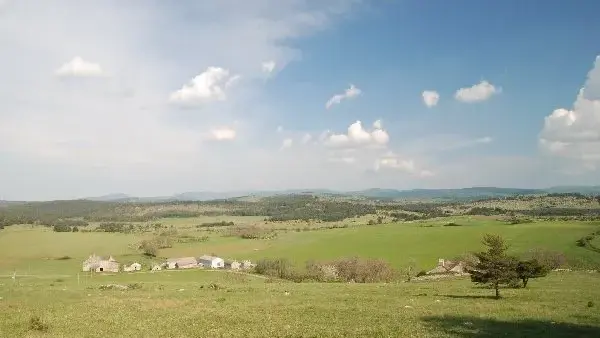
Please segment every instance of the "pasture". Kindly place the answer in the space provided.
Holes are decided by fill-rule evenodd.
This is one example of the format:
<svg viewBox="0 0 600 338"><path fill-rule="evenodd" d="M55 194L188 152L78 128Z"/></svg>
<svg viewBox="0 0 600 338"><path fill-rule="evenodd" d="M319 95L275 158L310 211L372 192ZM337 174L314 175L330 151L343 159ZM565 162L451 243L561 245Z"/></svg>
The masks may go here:
<svg viewBox="0 0 600 338"><path fill-rule="evenodd" d="M25 225L8 227L0 232L0 274L9 274L16 270L20 274L72 274L78 271L83 260L92 253L100 255L112 255L122 263L137 261L148 264L168 257L195 256L214 253L225 258L236 259L286 258L298 264L312 259L323 260L354 256L383 258L400 270L410 264L416 269L427 270L435 266L438 258L452 258L481 248L480 239L484 233L501 234L511 246L510 251L515 254L522 255L533 249L551 250L563 253L572 267L586 269L600 268L600 254L576 245L576 240L600 228L597 222L563 221L542 221L520 224L507 224L489 217L475 216L456 217L414 222L355 226L344 228L305 231L289 222L270 223L262 226L281 228L274 239L245 239L226 235L227 226L220 229L199 229L194 226L200 222L229 220L231 218L207 219L164 219L160 222L167 226L174 225L179 235L208 236L207 241L182 243L174 241L172 248L161 249L157 258L144 257L135 247L138 242L152 237L153 233L115 233L95 232L57 233L46 227ZM257 217L236 217L238 224L252 224L259 222ZM461 226L443 226L451 221ZM59 260L66 255L72 259Z"/></svg>
<svg viewBox="0 0 600 338"><path fill-rule="evenodd" d="M142 272L131 274L82 276L78 284L76 277L18 277L15 282L8 278L0 278L0 336L5 337L295 337L549 337L598 337L600 333L600 314L597 307L589 307L588 302L600 303L600 274L580 272L553 273L548 277L533 281L527 289L506 289L502 300L491 299L492 290L472 286L468 279L382 284L342 284L281 282L223 271L180 271ZM138 288L126 290L101 290L99 285L137 283ZM31 328L30 320L38 316L42 325L36 326L40 331Z"/></svg>
<svg viewBox="0 0 600 338"><path fill-rule="evenodd" d="M459 216L419 221L368 225L360 218L351 219L347 228L325 229L326 223L296 221L264 223L263 218L256 216L203 217L158 219L166 229L174 230L172 248L161 249L155 258L145 257L136 247L141 240L156 237L157 231L125 233L91 232L55 232L47 227L31 225L14 225L0 231L0 337L15 337L411 337L533 337L600 337L600 289L600 274L581 271L551 273L548 277L533 280L526 289L503 289L504 300L491 300L492 290L475 286L466 278L431 281L398 282L386 284L330 283L294 283L250 274L221 271L147 271L148 264L172 257L214 253L224 258L246 259L287 258L300 266L308 259L325 260L353 256L383 258L400 270L411 264L415 270L427 270L435 266L438 258L452 258L465 253L482 249L480 241L484 233L495 233L504 236L511 246L510 253L523 254L534 248L563 252L570 266L584 269L599 268L600 254L576 245L578 239L598 230L598 223L577 221L536 221L531 223L513 224L481 216ZM146 271L103 275L81 272L81 262L91 253L114 256L121 263L142 262ZM197 224L222 221L277 229L277 236L271 239L248 239L227 235L228 226L203 228ZM99 287L106 284L133 285L132 289L103 290ZM200 242L178 242L186 236L207 236L207 240ZM31 326L32 317L39 324Z"/></svg>

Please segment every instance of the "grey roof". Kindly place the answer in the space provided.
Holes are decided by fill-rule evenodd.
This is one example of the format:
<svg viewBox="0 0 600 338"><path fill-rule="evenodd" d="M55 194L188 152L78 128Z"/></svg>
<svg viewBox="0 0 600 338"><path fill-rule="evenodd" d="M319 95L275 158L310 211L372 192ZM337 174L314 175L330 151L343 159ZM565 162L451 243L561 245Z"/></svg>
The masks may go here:
<svg viewBox="0 0 600 338"><path fill-rule="evenodd" d="M192 257L184 257L180 258L173 258L167 259L167 262L170 263L176 263L179 265L184 265L197 264L197 262L196 258Z"/></svg>

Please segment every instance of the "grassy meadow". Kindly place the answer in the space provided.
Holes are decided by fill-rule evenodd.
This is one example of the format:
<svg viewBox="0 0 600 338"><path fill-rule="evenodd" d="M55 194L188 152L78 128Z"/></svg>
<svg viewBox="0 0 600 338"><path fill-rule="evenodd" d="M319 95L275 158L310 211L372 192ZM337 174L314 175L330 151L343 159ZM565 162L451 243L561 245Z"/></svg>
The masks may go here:
<svg viewBox="0 0 600 338"><path fill-rule="evenodd" d="M417 269L428 270L436 265L438 258L452 258L481 248L480 239L484 233L500 234L506 238L512 253L523 254L532 249L546 249L564 253L570 266L587 269L598 268L600 264L600 254L576 245L576 240L600 228L597 222L563 221L541 221L511 225L485 216L462 216L445 219L342 228L305 231L295 231L291 225L262 225L288 229L279 231L274 239L244 239L223 234L227 227L203 229L194 225L210 221L228 221L235 218L222 217L218 218L164 219L160 222L168 226L173 225L180 236L209 236L205 242L174 243L172 248L161 249L156 259L150 259L142 255L135 247L138 242L152 237L153 233L115 233L95 232L57 233L46 227L25 225L8 227L0 232L0 274L9 274L16 270L20 274L76 274L80 268L81 263L89 254L112 255L122 263L138 261L148 264L168 257L195 256L214 253L225 258L236 259L286 258L300 265L310 259L323 260L354 256L383 258L399 269L413 263ZM236 224L262 224L261 217L236 217ZM462 226L443 226L449 222L453 222ZM57 259L65 256L72 257L66 260Z"/></svg>
<svg viewBox="0 0 600 338"><path fill-rule="evenodd" d="M0 230L0 337L474 337L600 337L600 273L586 271L600 268L600 253L577 245L577 240L600 230L599 221L532 219L519 224L511 224L506 217L458 214L401 222L385 210L332 221L302 219L265 221L268 216L218 216L196 215L145 220L143 211L128 221L130 206L116 207L128 209L119 214L98 214L95 218L120 217L124 223L135 227L134 231L115 232L93 231L107 221L94 220L76 232L55 232L52 227L32 224L10 225ZM328 260L354 256L384 259L399 271L411 266L414 272L432 269L440 258L452 259L465 253L482 250L481 237L488 233L503 235L510 246L509 252L518 256L539 249L563 253L572 272L550 272L547 277L532 280L526 289L502 289L503 300L492 300L493 290L477 286L464 277L425 281L381 283L296 283L243 272L199 270L147 271L150 264L166 258L215 254L227 259L287 258L301 268L307 260ZM145 270L136 273L94 274L81 272L81 263L92 253L104 256L111 255L121 263L141 262ZM155 238L166 231L172 240L171 247L160 249L156 258L144 256L138 248L140 241ZM237 227L251 227L276 232L270 239L246 239L231 233ZM434 205L420 211L406 207L406 213L438 215ZM174 205L187 213L200 207ZM590 239L591 246L599 247L600 235ZM495 209L494 201L481 202L482 207ZM160 206L151 206L153 215L164 213ZM236 225L206 225L218 222L232 222ZM510 200L521 208L523 203L534 202ZM73 213L71 219L76 220L83 214ZM117 289L103 289L113 283Z"/></svg>
<svg viewBox="0 0 600 338"><path fill-rule="evenodd" d="M600 274L580 272L556 272L545 278L533 281L527 289L502 289L505 299L499 300L491 299L492 290L473 286L468 279L444 280L433 282L421 282L377 284L292 283L221 271L184 271L141 272L132 274L83 276L78 283L76 278L46 278L20 277L14 282L9 278L0 278L0 336L5 337L499 337L597 337L600 333L600 313L597 307L589 307L588 302L600 303ZM141 288L126 290L101 290L98 286L109 283L137 283ZM41 331L30 329L30 320L38 316L42 324Z"/></svg>

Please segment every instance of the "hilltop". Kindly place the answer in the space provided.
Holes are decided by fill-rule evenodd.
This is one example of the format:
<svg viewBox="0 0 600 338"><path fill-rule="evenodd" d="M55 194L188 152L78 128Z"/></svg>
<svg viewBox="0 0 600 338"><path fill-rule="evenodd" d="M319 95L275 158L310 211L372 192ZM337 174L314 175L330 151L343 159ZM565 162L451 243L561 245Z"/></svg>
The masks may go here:
<svg viewBox="0 0 600 338"><path fill-rule="evenodd" d="M375 188L353 191L340 191L325 189L296 189L265 191L255 190L222 192L200 191L193 191L175 194L170 196L140 197L133 196L122 193L118 193L95 197L87 197L86 200L101 201L132 202L202 201L221 199L227 199L245 197L267 197L283 195L298 194L321 196L386 199L429 200L469 200L526 195L540 195L554 193L577 193L585 195L600 195L600 186L558 186L541 189L510 188L492 187L472 187L453 189L420 189L404 190Z"/></svg>

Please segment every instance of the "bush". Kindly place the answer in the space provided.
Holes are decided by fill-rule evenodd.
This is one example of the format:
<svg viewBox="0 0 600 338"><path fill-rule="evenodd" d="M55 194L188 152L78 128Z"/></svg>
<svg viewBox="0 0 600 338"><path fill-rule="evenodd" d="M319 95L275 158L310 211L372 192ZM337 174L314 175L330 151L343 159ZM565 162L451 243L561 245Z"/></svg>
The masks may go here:
<svg viewBox="0 0 600 338"><path fill-rule="evenodd" d="M390 282L395 278L396 272L386 261L379 259L361 259L356 257L337 260L331 264L337 268L339 280L347 282L367 283L386 282Z"/></svg>
<svg viewBox="0 0 600 338"><path fill-rule="evenodd" d="M418 272L416 276L417 277L421 277L427 275L427 272L424 270L422 270Z"/></svg>
<svg viewBox="0 0 600 338"><path fill-rule="evenodd" d="M552 251L543 249L533 249L527 253L525 258L529 260L535 260L545 267L550 270L560 268L566 265L567 261L566 257L561 253L556 251Z"/></svg>
<svg viewBox="0 0 600 338"><path fill-rule="evenodd" d="M306 264L306 279L321 282L333 282L338 280L338 271L336 266L332 264L324 263L320 263L313 261L308 261Z"/></svg>
<svg viewBox="0 0 600 338"><path fill-rule="evenodd" d="M271 229L264 229L257 226L248 226L246 227L235 227L229 231L229 235L232 236L239 237L245 239L270 239L276 237L277 233Z"/></svg>
<svg viewBox="0 0 600 338"><path fill-rule="evenodd" d="M196 225L197 228L211 227L228 226L234 226L234 222L230 222L223 221L219 222L207 222L200 224Z"/></svg>
<svg viewBox="0 0 600 338"><path fill-rule="evenodd" d="M594 307L594 302L593 301L589 301L587 304L587 308L588 306L589 308Z"/></svg>
<svg viewBox="0 0 600 338"><path fill-rule="evenodd" d="M127 285L127 289L131 290L140 289L142 288L142 284L140 283L131 283Z"/></svg>
<svg viewBox="0 0 600 338"><path fill-rule="evenodd" d="M71 227L64 225L56 225L54 226L53 227L53 231L56 232L72 232Z"/></svg>
<svg viewBox="0 0 600 338"><path fill-rule="evenodd" d="M68 256L62 256L54 259L59 260L69 260L73 258L69 256Z"/></svg>
<svg viewBox="0 0 600 338"><path fill-rule="evenodd" d="M461 226L463 225L452 222L450 222L443 225L444 226L450 227L457 226Z"/></svg>
<svg viewBox="0 0 600 338"><path fill-rule="evenodd" d="M152 257L156 257L157 254L159 249L157 244L154 242L150 240L143 240L140 244L138 249L142 251L144 255Z"/></svg>
<svg viewBox="0 0 600 338"><path fill-rule="evenodd" d="M29 329L31 330L43 332L47 332L49 328L48 324L42 321L42 319L38 316L32 316L29 321Z"/></svg>
<svg viewBox="0 0 600 338"><path fill-rule="evenodd" d="M293 265L286 259L281 258L279 259L263 259L258 261L255 268L255 272L259 274L279 278L286 279L290 276L293 269Z"/></svg>
<svg viewBox="0 0 600 338"><path fill-rule="evenodd" d="M110 232L126 232L125 224L126 225L128 224L127 223L107 222L103 222L105 223L100 223L97 230L99 231Z"/></svg>

